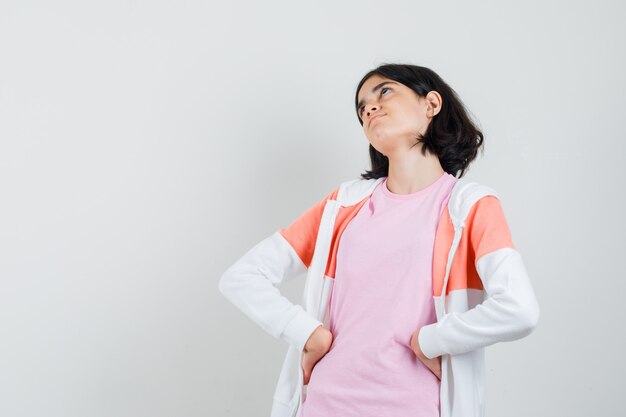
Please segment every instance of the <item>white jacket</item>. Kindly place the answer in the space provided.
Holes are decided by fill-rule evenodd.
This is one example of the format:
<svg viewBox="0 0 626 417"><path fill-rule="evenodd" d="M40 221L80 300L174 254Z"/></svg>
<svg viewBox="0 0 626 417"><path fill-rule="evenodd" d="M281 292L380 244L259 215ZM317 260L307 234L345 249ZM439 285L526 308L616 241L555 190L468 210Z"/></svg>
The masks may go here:
<svg viewBox="0 0 626 417"><path fill-rule="evenodd" d="M442 417L484 417L485 368L484 347L498 342L515 340L529 335L537 325L540 309L520 254L512 243L496 192L488 187L459 177L454 187L436 235L436 248L446 243L447 257L435 250L435 255L441 264L440 275L433 271L433 296L437 322L421 328L418 342L424 354L430 358L441 356L440 407ZM306 396L301 363L304 346L312 332L320 325L328 326L329 313L327 306L334 282L326 273L333 234L338 232L335 223L339 210L358 210L359 204L369 197L382 178L367 180L359 179L342 182L324 201L310 264L304 262L302 256L279 231L260 241L224 272L219 281L219 291L242 312L275 338L283 338L289 345L274 394L271 417L296 417ZM305 273L306 277L302 305L292 303L278 291L276 285Z"/></svg>

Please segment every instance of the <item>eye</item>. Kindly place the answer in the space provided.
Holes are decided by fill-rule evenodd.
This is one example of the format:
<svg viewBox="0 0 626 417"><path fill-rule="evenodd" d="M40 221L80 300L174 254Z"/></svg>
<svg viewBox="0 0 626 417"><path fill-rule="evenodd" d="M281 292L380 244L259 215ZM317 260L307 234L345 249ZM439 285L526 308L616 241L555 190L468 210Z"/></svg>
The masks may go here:
<svg viewBox="0 0 626 417"><path fill-rule="evenodd" d="M386 87L383 87L381 90L380 95L382 96L384 91L387 90L391 91L391 89ZM364 108L364 106L361 106L359 109L359 115L361 115L362 116Z"/></svg>

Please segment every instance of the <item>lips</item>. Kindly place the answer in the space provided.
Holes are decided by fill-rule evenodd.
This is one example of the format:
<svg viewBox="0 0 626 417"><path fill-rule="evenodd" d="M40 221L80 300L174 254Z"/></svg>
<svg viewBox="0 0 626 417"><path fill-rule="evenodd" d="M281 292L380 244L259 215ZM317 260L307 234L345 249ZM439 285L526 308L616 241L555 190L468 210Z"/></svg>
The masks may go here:
<svg viewBox="0 0 626 417"><path fill-rule="evenodd" d="M368 126L371 126L372 122L376 120L381 117L385 116L385 114L380 114L382 115L377 115L375 116L371 119L370 120Z"/></svg>

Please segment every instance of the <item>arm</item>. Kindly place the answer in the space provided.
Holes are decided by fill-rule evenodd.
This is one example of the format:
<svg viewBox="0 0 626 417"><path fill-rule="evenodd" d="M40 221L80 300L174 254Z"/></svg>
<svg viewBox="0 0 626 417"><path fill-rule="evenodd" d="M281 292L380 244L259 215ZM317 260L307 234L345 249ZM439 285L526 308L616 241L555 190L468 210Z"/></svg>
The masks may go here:
<svg viewBox="0 0 626 417"><path fill-rule="evenodd" d="M475 266L484 287L486 298L482 303L465 312L449 312L440 321L421 328L418 337L419 346L427 358L433 358L446 353L453 355L467 352L499 342L515 340L529 335L538 323L540 310L525 267L520 254L514 247L510 238L510 232L499 201L495 196L486 196L478 201L473 209L473 219L468 229L470 244L475 254Z"/></svg>
<svg viewBox="0 0 626 417"><path fill-rule="evenodd" d="M306 342L315 329L323 323L308 314L301 305L295 304L281 294L276 286L281 283L306 272L310 264L321 217L326 201L332 193L313 206L286 228L281 229L259 242L224 272L219 281L219 289L222 294L248 317L274 337L282 339L302 352Z"/></svg>

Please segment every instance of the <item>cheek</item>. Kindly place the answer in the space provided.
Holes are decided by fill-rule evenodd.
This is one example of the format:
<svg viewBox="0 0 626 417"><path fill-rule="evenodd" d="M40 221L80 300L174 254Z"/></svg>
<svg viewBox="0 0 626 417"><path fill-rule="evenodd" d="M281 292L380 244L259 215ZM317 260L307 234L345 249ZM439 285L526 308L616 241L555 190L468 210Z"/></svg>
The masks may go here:
<svg viewBox="0 0 626 417"><path fill-rule="evenodd" d="M414 131L419 128L420 122L417 116L413 113L406 111L399 111L394 113L392 118L389 119L389 123L387 126L396 130L404 132Z"/></svg>
<svg viewBox="0 0 626 417"><path fill-rule="evenodd" d="M424 114L422 114L414 108L408 109L403 107L402 111L398 112L398 124L403 126L409 130L421 130L424 124L428 121Z"/></svg>

